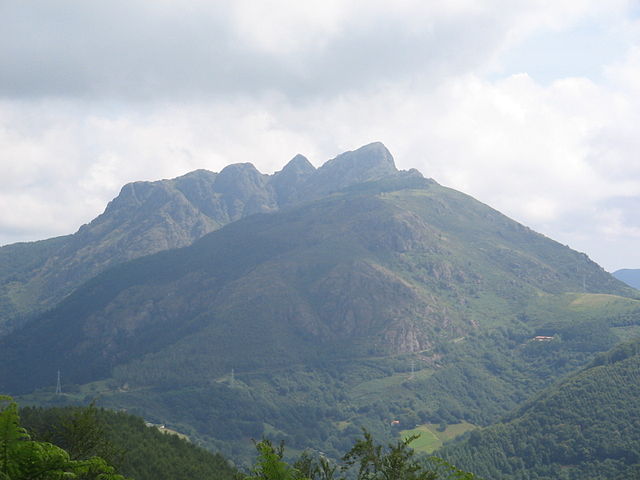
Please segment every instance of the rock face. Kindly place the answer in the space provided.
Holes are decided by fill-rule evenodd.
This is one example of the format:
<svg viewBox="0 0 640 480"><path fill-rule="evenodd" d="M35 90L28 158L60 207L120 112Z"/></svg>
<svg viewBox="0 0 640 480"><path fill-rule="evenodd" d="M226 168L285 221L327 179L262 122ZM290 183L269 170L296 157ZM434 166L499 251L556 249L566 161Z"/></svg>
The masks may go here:
<svg viewBox="0 0 640 480"><path fill-rule="evenodd" d="M343 153L325 163L310 180L309 184L317 195L329 193L343 189L351 185L384 178L397 172L393 158L388 150L382 143L377 142L364 146L357 150Z"/></svg>
<svg viewBox="0 0 640 480"><path fill-rule="evenodd" d="M198 170L174 179L151 182L136 182L125 185L118 196L109 203L104 213L72 235L43 241L0 247L0 335L26 320L28 316L51 307L85 281L111 266L160 251L187 246L204 235L227 224L256 213L267 213L301 202L313 200L356 184L399 174L387 149L380 143L373 143L355 151L342 154L326 163L318 171L303 155L297 155L280 171L272 175L261 174L250 162L226 166L220 173Z"/></svg>
<svg viewBox="0 0 640 480"><path fill-rule="evenodd" d="M298 154L280 171L274 174L271 180L271 184L274 190L279 205L287 205L295 202L301 194L300 187L313 175L316 170L305 156Z"/></svg>

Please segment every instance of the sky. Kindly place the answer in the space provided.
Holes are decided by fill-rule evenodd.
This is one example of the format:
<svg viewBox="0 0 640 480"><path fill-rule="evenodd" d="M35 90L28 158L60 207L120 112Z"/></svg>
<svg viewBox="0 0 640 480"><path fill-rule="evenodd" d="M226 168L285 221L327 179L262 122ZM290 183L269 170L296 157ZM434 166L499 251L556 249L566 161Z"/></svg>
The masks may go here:
<svg viewBox="0 0 640 480"><path fill-rule="evenodd" d="M229 163L250 162L265 174L279 170L297 153L305 154L316 167L340 153L377 140L389 147L400 169L416 168L441 184L469 194L535 230L588 255L606 269L640 268L640 77L640 0L321 0L107 0L0 0L0 245L72 233L102 212L126 182L170 178L201 168L218 171Z"/></svg>

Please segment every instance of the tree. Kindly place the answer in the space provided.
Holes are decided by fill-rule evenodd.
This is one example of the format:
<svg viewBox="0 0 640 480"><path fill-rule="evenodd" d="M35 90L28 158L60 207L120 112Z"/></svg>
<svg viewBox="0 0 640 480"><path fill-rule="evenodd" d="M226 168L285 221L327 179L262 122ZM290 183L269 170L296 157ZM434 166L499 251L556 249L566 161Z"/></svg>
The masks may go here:
<svg viewBox="0 0 640 480"><path fill-rule="evenodd" d="M332 462L323 455L316 461L306 450L301 455L294 465L294 466L301 474L305 478L312 480L334 480L338 466Z"/></svg>
<svg viewBox="0 0 640 480"><path fill-rule="evenodd" d="M409 443L419 437L416 435L385 447L374 443L372 435L363 428L363 435L343 457L340 472L357 469L356 476L357 480L475 480L475 475L460 470L441 459L434 457L422 460L415 458ZM282 460L284 451L283 443L276 449L267 439L255 444L259 454L258 461L252 470L252 474L243 480L344 480L344 477L337 478L338 465L331 462L323 454L315 458L308 452L304 452L292 467Z"/></svg>
<svg viewBox="0 0 640 480"><path fill-rule="evenodd" d="M125 453L122 449L117 448L109 439L104 421L99 418L100 411L95 405L95 401L84 407L71 407L43 409L25 408L21 409L21 415L23 423L28 426L32 439L52 443L66 450L72 460L84 460L97 456L104 459L111 464L120 463Z"/></svg>
<svg viewBox="0 0 640 480"><path fill-rule="evenodd" d="M436 472L427 469L414 458L414 451L408 445L419 436L411 436L394 444L390 444L386 450L380 445L374 444L371 434L363 429L364 438L357 441L352 448L343 458L345 465L344 470L358 464L357 480L435 480L439 477Z"/></svg>
<svg viewBox="0 0 640 480"><path fill-rule="evenodd" d="M0 480L53 480L70 479L124 480L124 477L115 473L113 468L106 463L102 458L96 457L80 461L70 459L69 455L65 450L50 443L33 441L25 429L20 424L17 404L9 397L0 395Z"/></svg>
<svg viewBox="0 0 640 480"><path fill-rule="evenodd" d="M267 438L255 444L259 454L257 462L252 471L252 475L245 477L245 480L302 480L305 478L299 471L282 460L284 451L284 445L282 442L278 447L274 447L272 443Z"/></svg>

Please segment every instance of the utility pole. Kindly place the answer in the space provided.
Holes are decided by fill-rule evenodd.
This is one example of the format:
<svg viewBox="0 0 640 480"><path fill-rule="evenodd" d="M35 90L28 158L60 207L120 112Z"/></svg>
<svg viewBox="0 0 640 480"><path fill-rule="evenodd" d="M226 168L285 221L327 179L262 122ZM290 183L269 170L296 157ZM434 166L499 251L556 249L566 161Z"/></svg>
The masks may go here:
<svg viewBox="0 0 640 480"><path fill-rule="evenodd" d="M230 382L230 387L233 388L235 384L235 379L234 370L232 367L231 371Z"/></svg>
<svg viewBox="0 0 640 480"><path fill-rule="evenodd" d="M57 395L61 395L61 379L60 370L58 370L57 373L57 381L55 394Z"/></svg>

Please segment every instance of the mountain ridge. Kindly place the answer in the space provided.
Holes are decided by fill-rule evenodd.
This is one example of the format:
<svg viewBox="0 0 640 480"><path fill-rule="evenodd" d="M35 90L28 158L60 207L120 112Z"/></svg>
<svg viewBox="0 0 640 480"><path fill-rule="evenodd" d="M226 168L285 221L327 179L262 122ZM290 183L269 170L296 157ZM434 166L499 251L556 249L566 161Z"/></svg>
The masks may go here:
<svg viewBox="0 0 640 480"><path fill-rule="evenodd" d="M360 182L380 179L385 176L399 174L387 149L379 142L339 155L316 170L306 158L298 154L281 170L271 175L262 174L250 163L230 164L217 173L200 169L172 179L152 182L134 182L126 184L101 214L74 234L42 241L36 247L34 242L0 247L0 334L26 321L27 317L51 307L82 283L110 266L160 251L185 246L226 224L256 213L273 212L296 203L313 200ZM10 269L16 249L25 257L35 257L33 261L19 262ZM45 257L38 256L41 249L47 252Z"/></svg>
<svg viewBox="0 0 640 480"><path fill-rule="evenodd" d="M378 351L385 354L413 352L429 348L442 330L456 336L492 322L496 311L510 319L541 293L575 292L585 284L595 292L628 295L629 291L585 256L532 231L467 196L430 182L415 190L413 175L391 179L394 189L402 179L412 188L386 191L373 181L376 193L360 188L274 213L251 215L206 235L191 246L146 256L105 271L48 313L0 341L3 362L16 363L20 359L50 355L63 358L66 372L79 371L76 383L91 381L99 370L104 377L117 364L158 353L172 343L177 351L186 340L193 357L202 356L201 364L213 372L221 373L235 362L237 368L258 362L228 351L226 359L196 353L205 339L221 351L229 350L225 342L251 348L256 358L282 363L343 350L360 356ZM0 378L6 387L10 378L30 379L32 389L45 379L13 372ZM582 264L582 275L576 273L576 264ZM262 332L248 338L248 331ZM171 325L171 335L162 332Z"/></svg>

